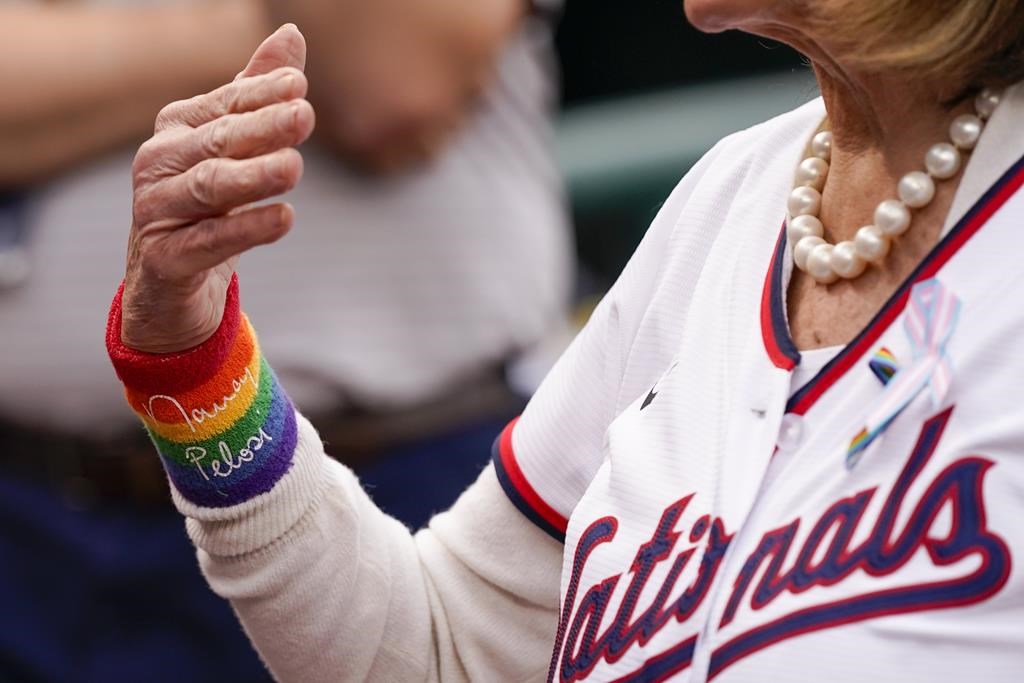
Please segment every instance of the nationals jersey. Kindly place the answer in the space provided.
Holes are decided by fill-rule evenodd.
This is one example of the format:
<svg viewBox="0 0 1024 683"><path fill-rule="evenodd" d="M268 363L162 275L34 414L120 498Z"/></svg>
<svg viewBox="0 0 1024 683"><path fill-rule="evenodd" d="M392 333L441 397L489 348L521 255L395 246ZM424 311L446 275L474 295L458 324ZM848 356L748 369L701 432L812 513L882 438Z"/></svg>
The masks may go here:
<svg viewBox="0 0 1024 683"><path fill-rule="evenodd" d="M718 681L725 683L780 681L1019 681L1024 673L1024 435L1024 272L1020 255L1024 241L1024 87L1009 90L969 161L940 242L862 332L798 387L792 378L802 359L788 332L784 299L791 263L781 225L794 170L825 113L821 100L722 141L687 175L667 202L626 270L521 417L498 440L494 462L505 493L530 520L565 543L560 616L549 676L553 681Z"/></svg>

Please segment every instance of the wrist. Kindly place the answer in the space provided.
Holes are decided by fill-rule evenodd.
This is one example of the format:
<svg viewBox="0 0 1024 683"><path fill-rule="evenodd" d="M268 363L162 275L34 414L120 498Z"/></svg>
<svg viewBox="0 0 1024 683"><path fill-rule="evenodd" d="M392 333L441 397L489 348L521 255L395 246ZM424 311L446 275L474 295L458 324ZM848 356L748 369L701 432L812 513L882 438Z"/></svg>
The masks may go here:
<svg viewBox="0 0 1024 683"><path fill-rule="evenodd" d="M241 69L256 46L278 26L272 22L269 13L261 0L215 0L204 4L208 16L204 18L211 28L210 33L217 36L216 43L222 47L227 67L235 73Z"/></svg>
<svg viewBox="0 0 1024 683"><path fill-rule="evenodd" d="M237 298L237 276L233 274L222 290L211 289L200 284L192 291L186 291L177 296L169 296L168 290L175 286L167 283L156 283L157 293L126 277L120 296L119 310L120 326L118 332L122 344L132 350L150 354L174 354L198 347L214 336L225 318L227 308L232 308L232 315L237 316L239 306Z"/></svg>
<svg viewBox="0 0 1024 683"><path fill-rule="evenodd" d="M120 340L122 289L114 300L108 322L107 339L108 352L118 376L125 385L127 401L144 424L161 457L170 480L182 498L198 506L216 508L236 505L270 491L290 468L297 439L295 410L261 353L254 333L238 304L237 281L233 279L228 293L224 317L214 335L197 347L176 353L156 354L142 352L126 347Z"/></svg>
<svg viewBox="0 0 1024 683"><path fill-rule="evenodd" d="M175 67L172 72L182 79L181 90L189 93L203 91L232 79L243 67L252 51L269 32L269 19L258 0L206 0L202 1L156 8L151 18L160 23L170 42L168 56L173 55Z"/></svg>
<svg viewBox="0 0 1024 683"><path fill-rule="evenodd" d="M233 276L226 290L222 316L213 333L199 343L165 351L153 351L160 345L138 342L138 347L124 340L126 284L122 283L113 301L109 315L106 337L107 350L120 380L126 384L142 390L176 390L193 385L197 377L212 376L225 362L242 324L242 319L237 276Z"/></svg>

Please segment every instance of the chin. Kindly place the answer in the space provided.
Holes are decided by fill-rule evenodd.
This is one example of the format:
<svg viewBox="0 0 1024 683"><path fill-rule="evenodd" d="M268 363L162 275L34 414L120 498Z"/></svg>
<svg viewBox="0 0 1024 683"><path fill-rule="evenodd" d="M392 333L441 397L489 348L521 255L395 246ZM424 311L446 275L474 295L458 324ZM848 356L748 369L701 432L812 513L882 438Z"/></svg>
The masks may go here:
<svg viewBox="0 0 1024 683"><path fill-rule="evenodd" d="M688 21L695 27L703 32L714 33L732 29L742 29L753 20L771 10L775 5L779 4L778 0L684 0L684 10Z"/></svg>

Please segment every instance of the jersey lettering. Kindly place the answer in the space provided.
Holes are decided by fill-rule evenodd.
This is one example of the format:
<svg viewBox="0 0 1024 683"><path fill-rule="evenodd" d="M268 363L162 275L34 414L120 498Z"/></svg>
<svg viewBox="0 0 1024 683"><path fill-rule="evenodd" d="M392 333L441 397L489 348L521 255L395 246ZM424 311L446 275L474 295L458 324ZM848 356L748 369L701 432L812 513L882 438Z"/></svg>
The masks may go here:
<svg viewBox="0 0 1024 683"><path fill-rule="evenodd" d="M651 539L638 549L630 570L632 577L623 600L610 625L598 636L598 630L605 615L605 610L622 574L609 577L591 588L580 601L567 634L564 647L555 647L555 661L560 651L564 651L559 676L559 681L570 682L584 679L600 661L616 662L635 644L642 646L671 619L681 622L688 620L703 601L713 581L731 537L725 533L721 520L710 521L706 515L697 520L688 534L690 546L675 556L667 576L651 604L634 618L637 602L656 566L669 559L682 533L676 530L676 523L692 499L692 494L667 507ZM696 579L674 602L667 603L679 578L697 549L696 544L706 537L707 541ZM579 577L592 549L592 525L584 535L587 543L577 547L572 576L575 582L570 585L564 604L571 607L570 596L575 596ZM614 529L609 535L601 537L603 543L614 539ZM597 523L600 529L607 525L606 518Z"/></svg>
<svg viewBox="0 0 1024 683"><path fill-rule="evenodd" d="M814 587L836 585L857 571L878 578L893 575L923 550L935 567L951 566L973 556L972 571L960 577L881 590L801 609L734 637L712 653L709 675L711 679L730 665L759 650L797 635L882 616L972 604L990 598L1006 584L1012 563L1007 543L987 527L983 490L984 478L995 463L979 456L956 460L937 475L917 502L907 502L908 493L932 457L952 413L952 407L929 420L884 503L867 539L856 547L850 545L878 488L863 490L833 503L810 527L811 531L799 547L794 543L803 520L798 519L765 533L736 576L718 627L727 627L746 604L755 614L784 593L810 595ZM685 534L676 523L696 497L693 493L666 507L650 539L637 549L626 585L619 573L591 586L577 602L582 570L597 547L614 541L619 526L614 517L601 518L585 531L578 542L548 679L569 682L585 679L600 662L616 663L633 647L643 647L671 621L686 623L705 601L732 537L720 519L702 515ZM616 681L661 681L691 665L696 636L695 632L645 662L639 669ZM658 566L669 566L654 599L638 613L638 602ZM694 582L678 593L677 581L702 546L701 563ZM619 608L603 630L607 609L621 583L626 586ZM947 507L952 521L948 531L936 532L935 521ZM906 522L897 530L896 520L907 505L915 505Z"/></svg>

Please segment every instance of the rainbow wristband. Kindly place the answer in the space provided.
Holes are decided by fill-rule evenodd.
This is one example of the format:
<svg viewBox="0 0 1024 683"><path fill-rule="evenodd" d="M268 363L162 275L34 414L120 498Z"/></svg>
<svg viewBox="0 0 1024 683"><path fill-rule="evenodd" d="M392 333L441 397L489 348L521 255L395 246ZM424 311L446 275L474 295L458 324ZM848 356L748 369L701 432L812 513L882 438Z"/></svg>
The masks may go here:
<svg viewBox="0 0 1024 683"><path fill-rule="evenodd" d="M183 498L196 505L207 507L225 507L239 504L271 490L290 468L297 440L295 410L260 351L254 331L240 308L236 275L228 287L224 318L213 337L195 348L171 354L149 354L128 348L121 341L123 283L114 299L108 321L106 341L108 352L119 378L124 383L129 404L143 422L157 448L171 482Z"/></svg>

